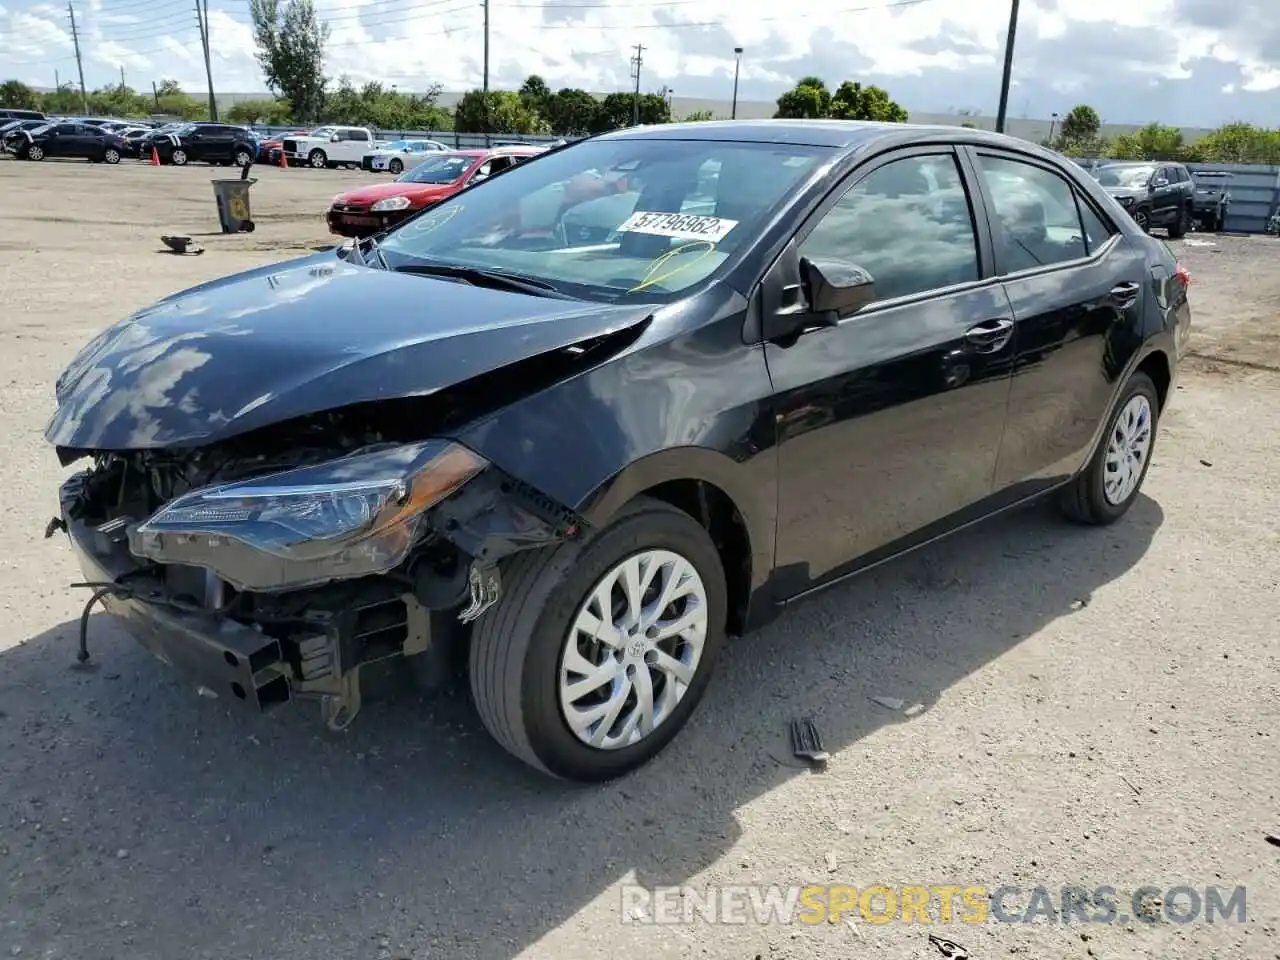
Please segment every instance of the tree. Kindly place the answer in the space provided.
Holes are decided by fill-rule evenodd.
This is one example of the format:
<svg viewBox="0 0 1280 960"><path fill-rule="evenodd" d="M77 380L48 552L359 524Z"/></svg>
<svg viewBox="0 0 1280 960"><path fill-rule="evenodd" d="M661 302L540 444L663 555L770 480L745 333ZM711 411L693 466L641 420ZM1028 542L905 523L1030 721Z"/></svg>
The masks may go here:
<svg viewBox="0 0 1280 960"><path fill-rule="evenodd" d="M832 96L821 78L810 76L801 79L793 89L778 97L775 118L794 118L813 119L828 117Z"/></svg>
<svg viewBox="0 0 1280 960"><path fill-rule="evenodd" d="M0 84L0 107L33 110L40 109L40 99L37 93L31 88L16 80L8 80Z"/></svg>
<svg viewBox="0 0 1280 960"><path fill-rule="evenodd" d="M1280 163L1280 130L1270 130L1245 123L1231 123L1218 128L1194 143L1187 149L1188 159L1204 162L1221 163Z"/></svg>
<svg viewBox="0 0 1280 960"><path fill-rule="evenodd" d="M601 102L585 90L574 88L562 88L546 101L545 116L550 125L552 132L562 136L585 136L591 131Z"/></svg>
<svg viewBox="0 0 1280 960"><path fill-rule="evenodd" d="M1086 104L1078 104L1062 119L1057 149L1069 154L1073 148L1078 149L1085 144L1097 141L1101 127L1101 121L1095 109Z"/></svg>
<svg viewBox="0 0 1280 960"><path fill-rule="evenodd" d="M463 94L454 110L454 128L460 132L498 134L532 134L548 132L548 123L516 93L509 91L485 91L474 89Z"/></svg>
<svg viewBox="0 0 1280 960"><path fill-rule="evenodd" d="M245 100L234 103L226 113L227 120L233 123L248 124L287 125L292 117L291 107L287 100L275 98Z"/></svg>
<svg viewBox="0 0 1280 960"><path fill-rule="evenodd" d="M519 95L523 98L537 103L541 103L551 96L551 90L541 76L534 74L526 78L519 91Z"/></svg>
<svg viewBox="0 0 1280 960"><path fill-rule="evenodd" d="M607 95L599 106L590 132L597 133L633 126L633 117L636 110L636 99L633 93L615 93ZM646 125L670 123L671 118L669 105L665 97L657 94L650 93L639 96L639 123Z"/></svg>
<svg viewBox="0 0 1280 960"><path fill-rule="evenodd" d="M709 110L693 111L683 118L683 122L700 122L711 121L715 119L713 112Z"/></svg>
<svg viewBox="0 0 1280 960"><path fill-rule="evenodd" d="M83 105L79 90L68 83L62 83L56 90L43 94L40 98L40 107L46 114L75 114L81 111Z"/></svg>
<svg viewBox="0 0 1280 960"><path fill-rule="evenodd" d="M260 0L250 0L249 9L258 50L257 58L270 89L288 99L293 106L296 119L313 120L320 116L323 105L326 81L323 72L324 46L329 34L329 26L318 21L312 0L282 0Z"/></svg>
<svg viewBox="0 0 1280 960"><path fill-rule="evenodd" d="M891 99L884 89L874 85L864 87L858 82L844 81L831 99L827 116L838 119L904 123L908 120L907 111Z"/></svg>

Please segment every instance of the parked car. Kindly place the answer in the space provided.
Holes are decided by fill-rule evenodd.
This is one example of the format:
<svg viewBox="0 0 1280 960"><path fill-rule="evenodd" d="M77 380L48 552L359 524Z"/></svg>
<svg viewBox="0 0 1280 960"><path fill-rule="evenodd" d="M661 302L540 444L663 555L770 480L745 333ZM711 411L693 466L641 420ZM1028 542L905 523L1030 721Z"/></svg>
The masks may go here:
<svg viewBox="0 0 1280 960"><path fill-rule="evenodd" d="M1145 232L1154 227L1165 227L1170 238L1180 238L1190 229L1193 218L1194 183L1188 169L1183 164L1146 162L1119 162L1100 165L1094 169L1094 176L1127 211Z"/></svg>
<svg viewBox="0 0 1280 960"><path fill-rule="evenodd" d="M12 108L0 108L0 124L13 120L49 120L43 112L32 110Z"/></svg>
<svg viewBox="0 0 1280 960"><path fill-rule="evenodd" d="M1111 525L1135 504L1189 337L1188 277L1165 242L1147 237L1098 183L1058 154L1011 137L960 128L817 121L731 121L634 128L586 140L525 162L375 238L202 284L148 308L94 338L59 377L47 438L63 463L89 462L62 486L60 515L93 596L204 694L262 708L295 697L318 697L330 726L345 727L359 710L362 667L401 656L423 668L461 650L480 717L499 743L535 769L592 782L635 770L677 735L707 687L725 638L765 624L796 599L984 517L1050 495L1073 521ZM625 182L638 201L603 244L580 245L559 227L582 176Z"/></svg>
<svg viewBox="0 0 1280 960"><path fill-rule="evenodd" d="M532 147L453 151L432 156L405 172L395 180L358 188L336 196L330 206L326 219L331 232L345 237L366 237L388 228L458 192L468 186L486 179L542 151Z"/></svg>
<svg viewBox="0 0 1280 960"><path fill-rule="evenodd" d="M1192 212L1199 229L1206 231L1217 232L1223 230L1230 207L1231 197L1229 186L1234 174L1224 171L1201 171L1193 174L1195 189Z"/></svg>
<svg viewBox="0 0 1280 960"><path fill-rule="evenodd" d="M93 126L70 122L58 122L19 131L13 146L13 152L18 159L40 161L49 158L77 158L116 165L123 156L127 155L125 142L122 138Z"/></svg>
<svg viewBox="0 0 1280 960"><path fill-rule="evenodd" d="M0 123L0 152L13 152L18 142L23 139L19 136L21 131L30 130L47 125L49 121L45 120L26 119L24 120L10 120Z"/></svg>
<svg viewBox="0 0 1280 960"><path fill-rule="evenodd" d="M385 144L377 140L369 129L360 127L332 126L319 127L300 137L288 137L283 140L282 147L289 164L304 163L310 167L320 169L344 166L360 166L365 154Z"/></svg>
<svg viewBox="0 0 1280 960"><path fill-rule="evenodd" d="M295 138L306 135L306 131L294 131L278 136L264 136L260 139L259 148L259 161L278 165L280 161L280 154L283 149L283 141L287 138Z"/></svg>
<svg viewBox="0 0 1280 960"><path fill-rule="evenodd" d="M447 152L449 148L444 144L430 140L401 140L389 142L384 146L363 155L361 162L362 169L373 171L385 170L397 176L405 170L415 166L433 153Z"/></svg>
<svg viewBox="0 0 1280 960"><path fill-rule="evenodd" d="M203 161L209 163L232 164L243 167L251 165L259 152L256 142L243 127L216 123L186 123L174 128L157 130L151 136L138 141L137 147L143 156L149 156L154 147L161 162L181 166L193 161Z"/></svg>

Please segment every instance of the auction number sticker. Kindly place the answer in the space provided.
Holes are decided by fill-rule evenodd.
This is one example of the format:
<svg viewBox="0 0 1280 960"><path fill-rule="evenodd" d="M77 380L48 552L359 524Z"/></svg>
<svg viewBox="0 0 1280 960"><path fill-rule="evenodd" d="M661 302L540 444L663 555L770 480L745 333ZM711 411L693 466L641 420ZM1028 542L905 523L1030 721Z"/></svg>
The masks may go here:
<svg viewBox="0 0 1280 960"><path fill-rule="evenodd" d="M713 243L720 241L737 225L739 221L700 215L660 212L636 212L617 228L617 232L646 234L684 240L703 240Z"/></svg>

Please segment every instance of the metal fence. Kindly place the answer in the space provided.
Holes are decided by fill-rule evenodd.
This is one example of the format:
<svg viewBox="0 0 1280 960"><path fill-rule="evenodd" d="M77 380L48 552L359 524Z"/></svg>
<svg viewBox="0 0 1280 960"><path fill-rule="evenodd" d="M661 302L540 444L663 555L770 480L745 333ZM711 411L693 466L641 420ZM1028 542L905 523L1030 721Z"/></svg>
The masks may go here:
<svg viewBox="0 0 1280 960"><path fill-rule="evenodd" d="M561 138L551 135L495 134L482 134L460 133L452 131L390 130L371 129L376 139L388 141L401 140L434 140L456 149L477 149L503 144L542 144L554 142ZM286 127L251 125L250 129L269 137L297 131L302 127Z"/></svg>
<svg viewBox="0 0 1280 960"><path fill-rule="evenodd" d="M1224 232L1239 233L1265 233L1269 219L1280 213L1280 165L1266 165L1187 163L1186 165L1194 180L1197 174L1209 172L1226 172L1232 174L1228 187L1230 203L1224 227ZM1112 161L1101 158L1077 161L1090 173L1097 167Z"/></svg>

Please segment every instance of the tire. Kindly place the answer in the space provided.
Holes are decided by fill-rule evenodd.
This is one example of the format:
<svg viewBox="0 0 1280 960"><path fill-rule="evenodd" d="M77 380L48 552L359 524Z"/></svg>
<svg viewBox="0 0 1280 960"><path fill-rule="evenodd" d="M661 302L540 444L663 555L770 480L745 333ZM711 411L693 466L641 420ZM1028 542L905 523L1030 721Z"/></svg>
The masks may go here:
<svg viewBox="0 0 1280 960"><path fill-rule="evenodd" d="M249 166L253 163L253 155L251 151L245 148L240 148L234 153L233 161L235 165L243 168Z"/></svg>
<svg viewBox="0 0 1280 960"><path fill-rule="evenodd" d="M104 152L103 157L103 161L110 165L114 165L120 162L121 156L118 150L114 148L107 148Z"/></svg>
<svg viewBox="0 0 1280 960"><path fill-rule="evenodd" d="M585 540L516 555L501 566L504 593L498 604L476 622L469 650L469 675L473 698L482 722L499 744L519 759L550 776L583 782L601 782L626 774L650 760L678 734L704 692L723 641L727 604L724 572L715 547L705 529L686 514L662 502L641 497L624 508L611 524ZM561 697L563 662L572 626L604 578L627 560L649 551L664 551L663 556L683 559L701 581L706 614L702 646L682 696L673 681L647 666L654 651L641 654L637 648L651 643L644 634L626 633L611 654L604 643L588 641L589 654L598 647L599 664L618 661L619 676L631 697L631 677L643 670L658 701L671 694L677 698L650 733L625 746L591 747L570 729ZM689 652L697 641L665 651ZM590 692L599 694L609 686L607 679ZM615 719L629 713L627 700Z"/></svg>
<svg viewBox="0 0 1280 960"><path fill-rule="evenodd" d="M25 159L37 162L42 161L45 157L45 152L41 146L32 144L28 146L25 152Z"/></svg>
<svg viewBox="0 0 1280 960"><path fill-rule="evenodd" d="M1184 206L1179 209L1175 222L1167 228L1168 235L1170 239L1180 239L1189 231L1191 215L1189 210Z"/></svg>
<svg viewBox="0 0 1280 960"><path fill-rule="evenodd" d="M1062 491L1060 506L1067 518L1079 523L1101 526L1112 524L1127 512L1139 493L1150 463L1156 440L1159 416L1158 394L1152 381L1145 373L1136 372L1126 384L1108 421L1107 427L1086 467ZM1136 481L1124 496L1118 500L1107 492L1106 484L1109 475L1108 460L1112 458L1112 441L1117 439L1120 429L1132 433L1142 431L1139 424L1136 432L1131 425L1121 425L1122 420L1130 421L1131 405L1140 405L1140 399L1145 400L1147 440Z"/></svg>
<svg viewBox="0 0 1280 960"><path fill-rule="evenodd" d="M1139 208L1134 212L1133 217L1140 229L1145 233L1149 233L1151 228L1150 213L1146 208Z"/></svg>
<svg viewBox="0 0 1280 960"><path fill-rule="evenodd" d="M397 158L393 158L388 164L388 171L393 175L398 176L403 172L404 168L403 163Z"/></svg>
<svg viewBox="0 0 1280 960"><path fill-rule="evenodd" d="M189 158L185 150L181 148L176 148L172 150L170 157L170 163L176 166L185 166L188 162Z"/></svg>
<svg viewBox="0 0 1280 960"><path fill-rule="evenodd" d="M328 165L327 155L322 149L315 149L308 154L308 164L314 169L325 169Z"/></svg>

